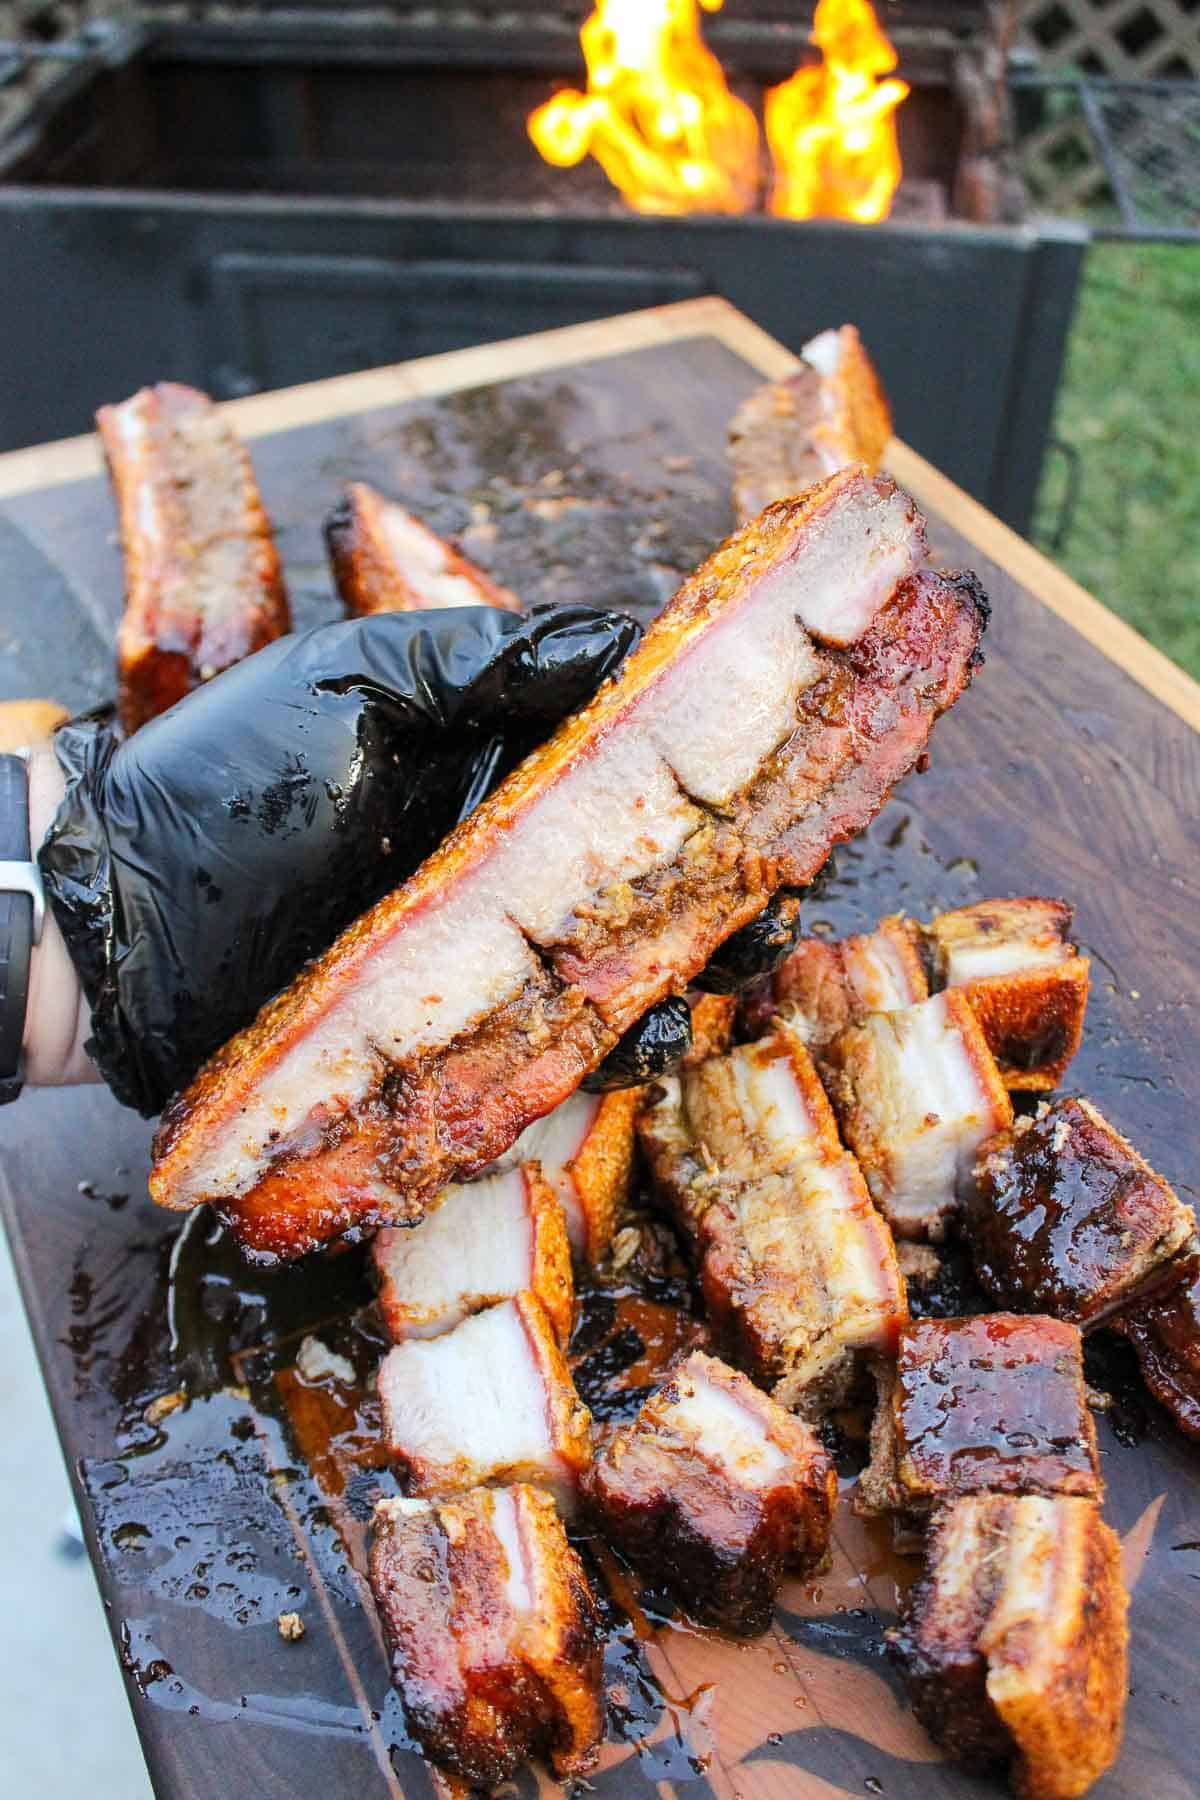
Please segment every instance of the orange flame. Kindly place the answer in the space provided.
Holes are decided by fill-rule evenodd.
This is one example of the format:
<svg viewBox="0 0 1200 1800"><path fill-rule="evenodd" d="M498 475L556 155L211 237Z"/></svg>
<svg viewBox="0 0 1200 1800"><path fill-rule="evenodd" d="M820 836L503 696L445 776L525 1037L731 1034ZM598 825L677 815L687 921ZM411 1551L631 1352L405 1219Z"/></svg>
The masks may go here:
<svg viewBox="0 0 1200 1800"><path fill-rule="evenodd" d="M776 170L770 208L787 217L834 216L867 223L887 217L901 173L894 114L910 88L900 79L879 80L897 66L897 54L877 22L868 0L818 0L811 39L824 53L821 65L802 67L786 82L768 92L765 107L766 134Z"/></svg>
<svg viewBox="0 0 1200 1800"><path fill-rule="evenodd" d="M702 41L696 0L598 0L580 33L588 74L587 94L563 90L529 116L528 132L544 160L561 167L575 166L590 152L631 205L644 212L674 214L694 211L741 212L756 205L759 182L759 133L753 111L729 91L721 66ZM699 0L708 11L718 11L724 0Z"/></svg>

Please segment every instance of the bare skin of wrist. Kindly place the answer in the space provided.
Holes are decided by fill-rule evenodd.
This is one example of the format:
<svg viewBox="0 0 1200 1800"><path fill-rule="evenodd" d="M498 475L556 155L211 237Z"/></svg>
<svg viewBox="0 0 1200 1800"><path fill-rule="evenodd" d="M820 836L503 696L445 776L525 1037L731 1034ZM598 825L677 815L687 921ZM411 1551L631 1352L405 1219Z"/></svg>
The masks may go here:
<svg viewBox="0 0 1200 1800"><path fill-rule="evenodd" d="M23 1046L26 1084L37 1086L70 1085L101 1080L97 1068L82 1046L90 1034L90 1013L73 964L51 909L47 908L41 941L33 947ZM29 757L30 836L35 853L42 842L64 793L64 778L52 749L47 745L34 748Z"/></svg>

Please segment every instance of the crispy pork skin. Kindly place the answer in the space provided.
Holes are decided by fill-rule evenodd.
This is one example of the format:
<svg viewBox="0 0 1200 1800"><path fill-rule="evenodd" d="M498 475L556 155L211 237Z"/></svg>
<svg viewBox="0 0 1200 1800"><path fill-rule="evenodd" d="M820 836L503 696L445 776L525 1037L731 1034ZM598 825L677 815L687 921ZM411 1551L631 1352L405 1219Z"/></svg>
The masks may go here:
<svg viewBox="0 0 1200 1800"><path fill-rule="evenodd" d="M409 1728L428 1756L473 1787L491 1789L511 1777L528 1758L544 1755L560 1778L582 1774L595 1763L603 1727L602 1651L597 1607L578 1556L569 1544L550 1496L525 1484L503 1489L478 1488L448 1500L384 1499L375 1506L369 1577L391 1655L393 1677Z"/></svg>
<svg viewBox="0 0 1200 1800"><path fill-rule="evenodd" d="M347 613L352 616L399 611L410 611L484 605L511 612L521 612L521 602L412 515L363 482L348 484L342 501L325 522L326 543L337 589Z"/></svg>
<svg viewBox="0 0 1200 1800"><path fill-rule="evenodd" d="M501 1167L536 1158L543 1176L561 1205L573 1256L582 1267L593 1267L606 1253L628 1198L633 1165L636 1113L641 1101L641 1090L634 1088L598 1095L577 1091L552 1112L528 1127L499 1161Z"/></svg>
<svg viewBox="0 0 1200 1800"><path fill-rule="evenodd" d="M917 1519L956 1496L985 1492L1060 1494L1099 1498L1101 1487L1096 1439L1083 1379L1082 1340L1077 1327L1049 1317L1000 1313L969 1318L913 1322L902 1332L894 1378L883 1381L872 1433L872 1461L859 1480L855 1503L860 1512L894 1511Z"/></svg>
<svg viewBox="0 0 1200 1800"><path fill-rule="evenodd" d="M290 618L279 560L248 455L221 414L205 394L176 383L161 383L98 411L96 420L116 499L126 579L126 607L117 638L121 722L129 733L176 702L196 686L290 630Z"/></svg>
<svg viewBox="0 0 1200 1800"><path fill-rule="evenodd" d="M685 987L723 940L760 911L777 885L803 885L835 843L863 826L924 749L933 720L958 695L973 669L987 608L972 577L910 572L923 547L921 520L890 482L849 469L796 502L775 507L717 551L652 626L620 675L472 814L402 889L378 903L217 1055L163 1119L150 1187L159 1202L178 1208L213 1200L252 1255L292 1255L364 1226L416 1218L440 1187L478 1172L570 1093L650 1004Z"/></svg>
<svg viewBox="0 0 1200 1800"><path fill-rule="evenodd" d="M1195 1231L1195 1216L1131 1146L1086 1100L1067 1098L1040 1107L1036 1118L1025 1117L982 1147L974 1195L966 1203L964 1231L980 1280L1001 1304L1014 1309L1049 1313L1082 1325L1097 1321L1147 1286L1168 1280L1170 1262Z"/></svg>
<svg viewBox="0 0 1200 1800"><path fill-rule="evenodd" d="M1057 1087L1080 1044L1089 988L1089 962L1069 940L1073 914L1069 904L1055 899L1030 897L1007 900L990 900L938 915L924 929L936 988L960 988L975 1011L1009 1090L1042 1091Z"/></svg>
<svg viewBox="0 0 1200 1800"><path fill-rule="evenodd" d="M665 1582L688 1614L737 1636L755 1636L769 1628L777 1590L787 1567L803 1573L819 1567L827 1552L838 1482L830 1457L808 1428L724 1363L697 1350L687 1357L642 1408L635 1421L612 1436L588 1479L588 1500L604 1536L653 1582Z"/></svg>
<svg viewBox="0 0 1200 1800"><path fill-rule="evenodd" d="M822 1085L799 1036L781 1021L771 1034L658 1084L638 1126L652 1178L694 1251L710 1323L729 1354L782 1403L814 1410L845 1393L865 1352L892 1355L908 1309L891 1233L874 1208L855 1160L843 1151Z"/></svg>
<svg viewBox="0 0 1200 1800"><path fill-rule="evenodd" d="M900 1010L928 999L929 990L921 957L919 930L913 922L898 916L882 919L875 931L838 940L804 938L770 980L773 1004L816 1052L821 1050L848 1025L861 1022L867 1014Z"/></svg>
<svg viewBox="0 0 1200 1800"><path fill-rule="evenodd" d="M579 1397L543 1306L534 1295L526 1291L430 1340L411 1339L394 1346L381 1363L378 1380L385 1447L408 1493L421 1496L446 1495L478 1486L523 1481L551 1491L566 1517L575 1510L580 1476L592 1459L591 1418Z"/></svg>
<svg viewBox="0 0 1200 1800"><path fill-rule="evenodd" d="M900 1011L872 1014L844 1029L824 1048L819 1064L845 1140L858 1159L875 1202L898 1235L937 1239L944 1235L947 1221L972 1189L977 1152L986 1139L1012 1124L1012 1106L974 1013L962 995L952 990Z"/></svg>
<svg viewBox="0 0 1200 1800"><path fill-rule="evenodd" d="M889 406L876 372L853 325L823 331L803 347L801 364L794 374L756 389L738 409L729 427L729 450L734 469L733 502L740 523L751 519L772 502L796 494L849 463L860 463L877 470L892 432Z"/></svg>
<svg viewBox="0 0 1200 1800"><path fill-rule="evenodd" d="M917 1717L949 1754L971 1765L1008 1764L1014 1789L1025 1800L1076 1800L1114 1762L1120 1746L1127 1685L1128 1599L1121 1578L1120 1543L1089 1499L990 1495L960 1499L940 1512L930 1533L926 1571L909 1595L901 1627L891 1637L890 1651L902 1669Z"/></svg>
<svg viewBox="0 0 1200 1800"><path fill-rule="evenodd" d="M1186 1435L1200 1441L1200 1243L1193 1242L1172 1266L1173 1282L1169 1287L1135 1301L1108 1322L1127 1337L1136 1352L1145 1384Z"/></svg>
<svg viewBox="0 0 1200 1800"><path fill-rule="evenodd" d="M413 1227L386 1228L377 1234L371 1246L383 1318L393 1341L440 1336L469 1317L527 1289L541 1301L559 1344L566 1345L572 1327L574 1294L567 1231L562 1205L534 1161L446 1190L425 1218Z"/></svg>

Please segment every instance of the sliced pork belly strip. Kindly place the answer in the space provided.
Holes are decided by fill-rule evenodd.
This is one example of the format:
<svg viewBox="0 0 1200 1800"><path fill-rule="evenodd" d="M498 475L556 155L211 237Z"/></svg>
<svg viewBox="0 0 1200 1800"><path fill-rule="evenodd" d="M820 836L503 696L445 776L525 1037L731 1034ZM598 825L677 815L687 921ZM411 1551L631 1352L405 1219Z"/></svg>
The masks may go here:
<svg viewBox="0 0 1200 1800"><path fill-rule="evenodd" d="M669 1380L645 1403L633 1424L615 1432L588 1480L588 1498L604 1535L655 1583L665 1582L688 1613L735 1635L755 1636L769 1627L777 1591L787 1567L806 1572L819 1567L826 1554L837 1493L836 1473L827 1452L807 1428L725 1363L695 1351L673 1371Z"/></svg>
<svg viewBox="0 0 1200 1800"><path fill-rule="evenodd" d="M606 1252L628 1198L634 1151L634 1119L641 1100L641 1089L628 1089L600 1095L576 1092L551 1113L529 1126L499 1161L503 1168L534 1158L563 1210L571 1251L582 1266L594 1266Z"/></svg>
<svg viewBox="0 0 1200 1800"><path fill-rule="evenodd" d="M966 1207L963 1232L982 1283L999 1302L1014 1309L1044 1312L1084 1325L1097 1321L1147 1287L1169 1281L1171 1261L1195 1233L1195 1216L1134 1149L1087 1101L1067 1098L1040 1107L1036 1118L1019 1118L1011 1130L988 1141L982 1148L975 1190Z"/></svg>
<svg viewBox="0 0 1200 1800"><path fill-rule="evenodd" d="M293 1255L348 1230L419 1214L435 1191L495 1161L527 1125L559 1104L651 1003L684 987L725 937L761 910L777 883L802 883L823 862L831 842L862 826L923 749L933 720L969 680L986 609L971 582L924 574L900 585L852 651L818 653L797 621L798 610L827 622L840 591L876 591L920 551L920 525L891 484L848 471L800 501L774 509L716 553L648 632L619 679L512 775L398 893L381 901L209 1064L164 1120L150 1186L157 1200L176 1207L214 1200L252 1254Z"/></svg>
<svg viewBox="0 0 1200 1800"><path fill-rule="evenodd" d="M518 1484L505 1490L476 1489L452 1500L384 1499L374 1508L370 1581L391 1654L393 1679L404 1704L406 1723L428 1756L472 1786L490 1789L509 1778L531 1757L544 1755L560 1778L580 1774L593 1767L603 1729L602 1652L598 1612L581 1563L569 1543L549 1495Z"/></svg>
<svg viewBox="0 0 1200 1800"><path fill-rule="evenodd" d="M325 522L325 539L338 593L349 616L482 605L520 613L521 602L411 514L364 483L348 484L342 501Z"/></svg>
<svg viewBox="0 0 1200 1800"><path fill-rule="evenodd" d="M838 1034L823 1050L819 1064L846 1142L859 1160L873 1198L896 1233L902 1236L940 1238L948 1218L972 1189L976 1156L985 1140L1012 1123L1012 1107L973 1012L961 993L951 990L898 1012L872 1014Z"/></svg>
<svg viewBox="0 0 1200 1800"><path fill-rule="evenodd" d="M204 393L173 383L161 383L98 411L96 421L114 489L125 568L126 610L117 636L121 723L131 733L204 681L290 630L289 612L279 560L249 458L222 415Z"/></svg>
<svg viewBox="0 0 1200 1800"><path fill-rule="evenodd" d="M423 1496L451 1494L477 1486L524 1481L551 1491L566 1517L574 1511L580 1475L591 1461L591 1420L579 1397L543 1306L533 1294L526 1292L471 1317L440 1337L400 1342L384 1358L377 1378L383 1414L383 1443L409 1493Z"/></svg>
<svg viewBox="0 0 1200 1800"><path fill-rule="evenodd" d="M854 1506L862 1513L892 1511L918 1519L945 1502L963 1494L985 1492L1063 1494L1098 1499L1102 1492L1095 1430L1084 1387L1081 1337L1077 1327L1045 1316L999 1313L962 1319L914 1321L902 1331L894 1380L885 1382L872 1432L872 1461L859 1480Z"/></svg>
<svg viewBox="0 0 1200 1800"><path fill-rule="evenodd" d="M739 522L751 519L770 503L797 493L851 462L877 469L891 434L891 415L879 379L853 325L821 333L802 348L802 363L792 376L758 387L739 408L729 426L729 452L734 468L733 498Z"/></svg>
<svg viewBox="0 0 1200 1800"><path fill-rule="evenodd" d="M782 1403L812 1408L833 1403L847 1390L863 1351L891 1354L908 1311L891 1232L875 1209L855 1160L843 1152L821 1083L799 1036L782 1023L770 1035L663 1082L638 1123L652 1177L694 1250L710 1323L735 1360Z"/></svg>
<svg viewBox="0 0 1200 1800"><path fill-rule="evenodd" d="M1058 1085L1080 1044L1088 996L1090 964L1069 941L1073 912L1069 904L1057 899L1029 897L1009 900L991 900L938 915L924 929L936 986L960 988L975 1012L1007 1086L1012 1091L1045 1091Z"/></svg>
<svg viewBox="0 0 1200 1800"><path fill-rule="evenodd" d="M916 1715L948 1754L971 1764L1008 1763L1014 1790L1026 1800L1076 1800L1113 1763L1119 1750L1127 1689L1128 1599L1121 1579L1120 1544L1092 1501L1069 1498L983 1496L958 1500L938 1515L930 1535L926 1573L909 1594L902 1625L891 1637L891 1652L903 1671Z"/></svg>
<svg viewBox="0 0 1200 1800"><path fill-rule="evenodd" d="M387 1228L377 1234L371 1246L383 1317L392 1341L439 1336L470 1316L528 1289L541 1301L560 1345L566 1345L572 1326L574 1294L566 1226L561 1204L536 1163L526 1163L475 1182L446 1189L433 1209L416 1226Z"/></svg>

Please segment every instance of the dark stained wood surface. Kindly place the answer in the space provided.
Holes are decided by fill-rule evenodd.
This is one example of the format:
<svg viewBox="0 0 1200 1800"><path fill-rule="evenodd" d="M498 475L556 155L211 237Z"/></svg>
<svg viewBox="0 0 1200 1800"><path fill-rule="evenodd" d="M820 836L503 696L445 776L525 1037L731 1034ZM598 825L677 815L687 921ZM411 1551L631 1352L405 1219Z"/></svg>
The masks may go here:
<svg viewBox="0 0 1200 1800"><path fill-rule="evenodd" d="M409 1747L360 1575L362 1530L378 1480L366 1451L371 1403L347 1410L334 1383L299 1391L290 1367L307 1330L362 1360L371 1347L361 1254L270 1277L244 1271L205 1221L155 1213L144 1193L150 1127L97 1091L28 1094L0 1115L0 1192L23 1291L155 1788L169 1796L424 1795L437 1783ZM909 781L866 837L842 855L840 876L813 913L840 931L901 907L917 914L988 893L1058 892L1074 900L1095 976L1086 1042L1070 1076L1193 1202L1200 1133L1193 1086L1200 1012L1200 737L940 518L931 519L937 555L977 569L994 603L986 670L934 737L932 769ZM254 457L302 624L334 614L318 526L341 481L360 477L403 499L439 530L468 530L470 551L527 600L578 599L652 611L731 525L723 442L726 420L760 375L724 342L698 337L480 388L320 421L255 441ZM751 1800L868 1792L916 1800L1004 1791L946 1765L910 1717L880 1647L905 1571L883 1542L843 1511L830 1575L786 1591L776 1631L744 1651L694 1632L617 1633L609 1655L614 1728L595 1787L621 1799L688 1788ZM1180 1800L1199 1791L1200 1457L1170 1429L1119 1360L1098 1370L1119 1398L1102 1431L1110 1520L1123 1536L1134 1592L1131 1696L1124 1753L1097 1795ZM91 478L15 494L0 505L0 698L46 692L77 708L107 695L121 577L106 489ZM284 1643L275 1620L297 1608L307 1624L302 1642ZM64 1655L63 1728L70 1729L70 1659ZM337 1452L315 1462L304 1451L319 1439Z"/></svg>

